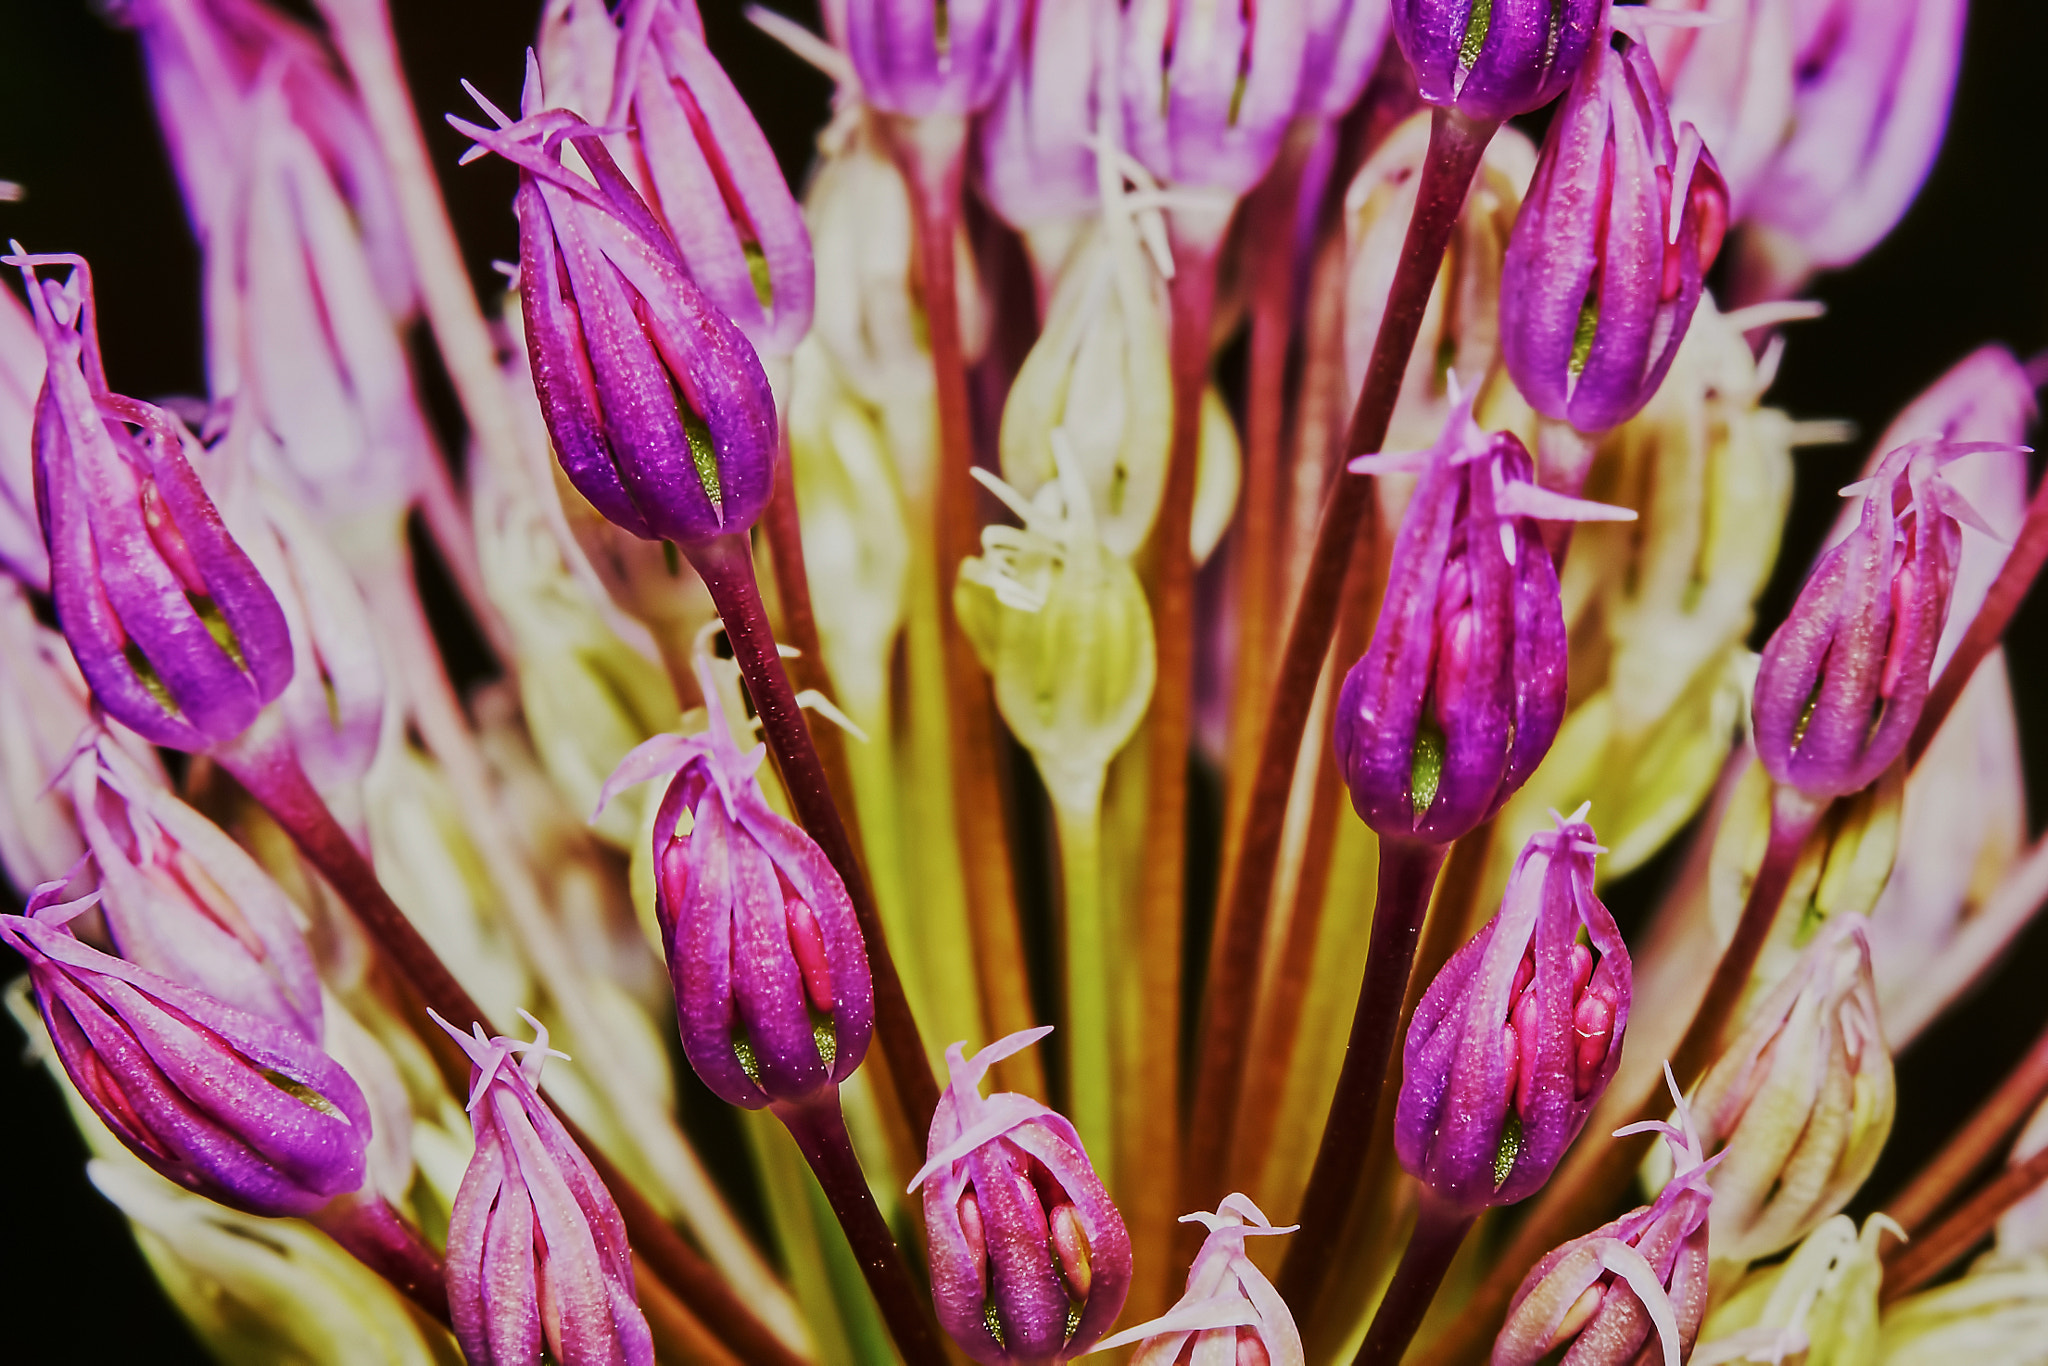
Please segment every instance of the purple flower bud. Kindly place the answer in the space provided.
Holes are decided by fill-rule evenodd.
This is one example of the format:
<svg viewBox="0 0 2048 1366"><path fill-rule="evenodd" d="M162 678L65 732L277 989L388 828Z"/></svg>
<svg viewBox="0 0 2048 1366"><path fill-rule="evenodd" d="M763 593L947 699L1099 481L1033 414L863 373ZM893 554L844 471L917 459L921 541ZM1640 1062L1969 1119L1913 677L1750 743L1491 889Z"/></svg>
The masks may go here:
<svg viewBox="0 0 2048 1366"><path fill-rule="evenodd" d="M1184 1296L1160 1318L1124 1331L1098 1344L1098 1351L1140 1342L1130 1366L1175 1366L1190 1361L1219 1366L1303 1366L1305 1355L1299 1332L1285 1301L1245 1253L1246 1237L1291 1233L1297 1226L1274 1227L1254 1203L1240 1192L1224 1198L1217 1212L1183 1215L1180 1222L1199 1222L1210 1230L1191 1266Z"/></svg>
<svg viewBox="0 0 2048 1366"><path fill-rule="evenodd" d="M80 1095L121 1142L158 1173L192 1191L239 1210L265 1216L305 1215L363 1185L371 1126L363 1095L347 1073L299 1031L244 1012L76 941L64 923L96 902L98 894L61 906L52 905L61 883L39 887L24 916L0 916L0 940L24 956L52 1045Z"/></svg>
<svg viewBox="0 0 2048 1366"><path fill-rule="evenodd" d="M850 1075L864 1056L872 1029L872 991L864 944L842 881L809 835L770 809L753 775L766 753L761 746L742 756L731 737L710 671L700 660L698 671L711 721L706 735L658 735L627 754L600 794L599 813L618 790L655 777L674 774L652 828L657 914L676 998L685 1053L701 1080L723 1099L748 1109L809 1100ZM679 829L686 812L692 821L686 834Z"/></svg>
<svg viewBox="0 0 2048 1366"><path fill-rule="evenodd" d="M860 80L862 97L878 110L915 117L972 115L986 109L1012 64L1025 0L844 0L844 44Z"/></svg>
<svg viewBox="0 0 2048 1366"><path fill-rule="evenodd" d="M701 21L691 0L634 0L622 9L617 81L608 125L624 127L629 116L638 129L632 144L641 162L650 202L697 285L763 354L788 356L809 329L813 302L813 263L808 232L772 150L750 110L704 42Z"/></svg>
<svg viewBox="0 0 2048 1366"><path fill-rule="evenodd" d="M1298 3L1251 5L1209 3L1205 0L1132 0L1126 8L1120 81L1129 150L1157 177L1175 187L1214 190L1232 199L1249 191L1270 167L1298 103L1307 30L1305 8Z"/></svg>
<svg viewBox="0 0 2048 1366"><path fill-rule="evenodd" d="M1485 434L1472 419L1470 395L1457 402L1436 447L1422 455L1364 456L1349 466L1355 473L1420 472L1395 544L1385 602L1369 648L1347 676L1337 706L1335 749L1360 818L1384 836L1447 843L1487 820L1522 784L1550 748L1565 702L1566 642L1556 573L1536 527L1537 519L1631 519L1634 513L1561 497L1534 484L1531 456L1512 433Z"/></svg>
<svg viewBox="0 0 2048 1366"><path fill-rule="evenodd" d="M1008 224L1022 231L1059 221L1091 218L1101 206L1095 142L1101 117L1102 66L1115 60L1119 23L1114 10L1093 0L1027 0L1016 59L977 130L981 193Z"/></svg>
<svg viewBox="0 0 2048 1366"><path fill-rule="evenodd" d="M1601 1097L1619 1064L1632 991L1630 956L1613 919L1593 891L1594 856L1600 851L1582 808L1570 818L1556 817L1557 830L1531 836L1511 873L1499 912L1445 965L1417 1007L1404 1048L1402 1081L1395 1123L1396 1151L1403 1165L1437 1200L1466 1214L1523 1200L1543 1185Z"/></svg>
<svg viewBox="0 0 2048 1366"><path fill-rule="evenodd" d="M473 1060L468 1106L476 1147L452 1204L447 1241L446 1273L449 1307L457 1339L472 1366L520 1366L546 1359L572 1366L588 1363L650 1366L654 1358L650 1331L637 1302L630 1248L617 1206L589 1162L536 1090L546 1057L567 1057L549 1049L547 1031L522 1011L537 1033L531 1044L502 1037L487 1040L479 1023L469 1037L435 1014L434 1018Z"/></svg>
<svg viewBox="0 0 2048 1366"><path fill-rule="evenodd" d="M1948 620L1936 649L1932 669L1937 677L1984 599L2018 535L2028 495L2028 452L2020 445L2038 414L2035 381L2009 349L1995 344L1982 347L1954 365L1896 416L1873 446L1864 474L1874 474L1882 456L1916 439L1932 435L1950 441L2014 443L1947 470L1944 478L1987 521L1991 535L1965 522ZM1830 546L1853 533L1861 508L1846 503L1828 537Z"/></svg>
<svg viewBox="0 0 2048 1366"><path fill-rule="evenodd" d="M961 1042L947 1048L949 1084L933 1117L926 1163L909 1184L913 1192L922 1184L934 1301L940 1323L969 1357L999 1366L1051 1366L1090 1351L1120 1313L1130 1286L1132 1260L1128 1234L1070 1122L1033 1099L1010 1092L981 1097L979 1086L989 1067L1052 1032L1043 1027L1012 1034L966 1059Z"/></svg>
<svg viewBox="0 0 2048 1366"><path fill-rule="evenodd" d="M49 563L36 515L33 481L32 437L37 396L42 388L45 366L42 346L30 316L11 292L0 288L0 568L40 594L49 592Z"/></svg>
<svg viewBox="0 0 2048 1366"><path fill-rule="evenodd" d="M1917 722L1931 679L1931 662L1947 616L1961 547L1960 520L1989 531L1946 477L1949 462L1977 451L2011 451L2005 444L1926 439L1897 448L1884 458L1873 477L1844 491L1863 493L1860 521L1853 533L1822 555L1787 617L1764 648L1752 709L1758 757L1774 780L1815 798L1843 795L1868 787L1902 750Z"/></svg>
<svg viewBox="0 0 2048 1366"><path fill-rule="evenodd" d="M1564 90L1591 48L1606 7L1605 0L1392 0L1394 36L1415 74L1425 102L1449 107L1474 120L1499 121L1540 108Z"/></svg>
<svg viewBox="0 0 2048 1366"><path fill-rule="evenodd" d="M1378 0L1305 0L1307 32L1296 109L1297 116L1331 120L1342 117L1357 101L1382 52L1392 21L1391 8Z"/></svg>
<svg viewBox="0 0 2048 1366"><path fill-rule="evenodd" d="M273 593L225 527L187 458L184 426L160 408L110 393L101 367L88 269L81 257L16 255L5 262L22 268L49 365L35 435L37 499L51 567L56 617L101 708L153 743L196 752L238 736L289 682L293 667L288 625ZM64 285L38 280L36 267L61 264L75 267Z"/></svg>
<svg viewBox="0 0 2048 1366"><path fill-rule="evenodd" d="M320 1042L322 1014L320 986L294 905L260 866L216 825L162 788L103 732L82 750L68 777L72 804L102 877L100 906L119 954L141 967Z"/></svg>
<svg viewBox="0 0 2048 1366"><path fill-rule="evenodd" d="M695 285L673 243L619 169L593 128L572 113L542 110L538 67L530 55L520 123L484 104L500 128L490 131L451 116L450 123L479 145L514 162L522 172L514 207L520 224L522 307L529 360L556 453L573 485L609 520L641 538L692 542L749 528L771 495L776 447L775 407L761 364L744 336ZM574 145L596 182L569 171L561 161L564 144Z"/></svg>
<svg viewBox="0 0 2048 1366"><path fill-rule="evenodd" d="M1708 1219L1713 1193L1706 1176L1720 1159L1704 1160L1700 1141L1667 1066L1667 1076L1679 1105L1677 1125L1655 1122L1623 1128L1616 1136L1648 1130L1662 1133L1671 1150L1675 1171L1654 1202L1551 1251L1532 1268L1517 1292L1492 1352L1492 1366L1533 1366L1570 1343L1566 1358L1576 1366L1623 1366L1655 1358L1644 1350L1654 1330L1665 1366L1677 1366L1691 1356L1708 1300Z"/></svg>
<svg viewBox="0 0 2048 1366"><path fill-rule="evenodd" d="M1589 433L1611 429L1638 411L1655 392L1672 363L1700 298L1703 275L1718 251L1726 223L1726 192L1714 163L1690 124L1674 133L1655 70L1642 43L1612 30L1587 57L1553 120L1506 253L1501 288L1501 333L1504 358L1516 386L1540 413Z"/></svg>
<svg viewBox="0 0 2048 1366"><path fill-rule="evenodd" d="M1942 142L1958 70L1967 5L1964 0L1799 0L1792 5L1795 85L1789 138L1762 176L1748 214L1752 222L1774 229L1794 244L1808 266L1835 267L1851 264L1882 239L1905 212L1924 181Z"/></svg>

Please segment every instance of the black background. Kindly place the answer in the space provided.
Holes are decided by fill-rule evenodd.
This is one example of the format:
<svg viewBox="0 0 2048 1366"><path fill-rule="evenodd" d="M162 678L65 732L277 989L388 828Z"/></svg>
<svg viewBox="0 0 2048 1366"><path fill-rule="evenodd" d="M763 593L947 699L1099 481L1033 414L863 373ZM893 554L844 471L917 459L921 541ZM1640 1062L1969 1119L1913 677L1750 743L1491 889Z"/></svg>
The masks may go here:
<svg viewBox="0 0 2048 1366"><path fill-rule="evenodd" d="M1816 283L1827 317L1795 326L1772 402L1800 417L1851 418L1868 441L1900 406L1962 355L1987 340L2004 341L2026 358L2048 345L2048 154L2043 151L2038 54L2048 50L2048 10L2027 0L1975 0L1953 121L1933 176L1901 226L1861 264ZM25 202L0 205L0 238L17 237L31 251L79 251L94 263L107 367L116 390L147 396L201 391L198 262L152 115L136 45L81 0L0 0L0 177L28 187ZM83 1180L82 1146L47 1079L19 1064L13 1026L0 1024L0 1303L10 1322L10 1350L74 1362L131 1361L138 1346L164 1365L204 1359L148 1274L115 1211ZM539 9L534 0L395 0L400 43L454 219L479 287L496 288L490 260L515 256L511 169L492 158L458 170L463 143L437 119L441 111L473 112L457 81L466 76L503 105L516 100L523 52ZM2021 939L1995 981L1930 1031L1899 1064L1900 1121L1863 1206L1881 1202L2006 1070L2048 1018L2048 930L2038 926ZM827 108L827 82L748 27L733 0L701 0L710 37L795 178L801 176ZM1760 620L1773 625L1785 609L1864 445L1801 452L1792 528ZM2036 595L2007 636L2034 811L2048 799L2048 693L2039 684L2048 611ZM1651 900L1660 870L1654 866L1614 892L1619 914ZM796 0L777 5L815 26L815 9Z"/></svg>

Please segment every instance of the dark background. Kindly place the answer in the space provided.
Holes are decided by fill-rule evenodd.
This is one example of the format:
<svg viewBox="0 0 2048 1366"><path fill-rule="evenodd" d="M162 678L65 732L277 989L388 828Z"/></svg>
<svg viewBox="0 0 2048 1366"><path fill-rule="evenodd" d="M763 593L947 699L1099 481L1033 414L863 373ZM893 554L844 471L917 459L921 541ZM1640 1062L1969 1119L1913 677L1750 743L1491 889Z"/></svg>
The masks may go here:
<svg viewBox="0 0 2048 1366"><path fill-rule="evenodd" d="M1850 418L1868 442L1900 406L1957 359L1985 341L2002 340L2025 358L2048 346L2048 181L2037 54L2048 50L2048 10L2027 0L1975 0L1953 121L1933 177L1900 227L1856 268L1821 279L1812 292L1828 305L1827 317L1795 326L1771 402L1801 417ZM28 187L26 201L0 205L0 238L17 237L31 251L79 251L94 263L106 364L116 389L146 397L201 391L198 261L153 118L136 45L82 0L0 0L0 177ZM12 1025L0 1026L0 1298L17 1349L60 1340L67 1362L131 1361L139 1344L164 1365L204 1359L142 1265L120 1217L83 1179L81 1144L48 1080L18 1062ZM464 143L437 120L441 111L473 112L457 81L465 76L503 105L515 100L538 0L397 0L398 35L454 219L479 288L497 287L490 260L516 256L511 169L493 158L457 169ZM1900 1119L1869 1191L1880 1204L2014 1061L2048 1017L2048 927L2022 937L1997 979L1934 1029L1899 1063ZM737 0L701 0L710 38L796 179L827 112L828 83L742 21ZM1778 621L1865 447L1861 444L1801 452L1792 528L1760 620ZM2007 637L2034 811L2048 804L2048 694L2036 681L2048 656L2048 607L2037 599L2024 609ZM1618 913L1655 895L1655 866L1615 890ZM815 26L814 4L779 0L776 6Z"/></svg>

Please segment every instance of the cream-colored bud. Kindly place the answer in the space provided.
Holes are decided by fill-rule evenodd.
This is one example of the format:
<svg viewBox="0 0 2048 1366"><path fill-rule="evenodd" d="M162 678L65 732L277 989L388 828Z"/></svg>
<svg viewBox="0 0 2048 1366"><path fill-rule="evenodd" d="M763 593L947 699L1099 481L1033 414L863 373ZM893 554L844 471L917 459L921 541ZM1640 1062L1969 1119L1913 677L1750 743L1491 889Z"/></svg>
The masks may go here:
<svg viewBox="0 0 2048 1366"><path fill-rule="evenodd" d="M1877 1359L1880 1366L1953 1366L1957 1363L2009 1363L2013 1366L2035 1366L2048 1361L2048 1256L2037 1254L2018 1259L1994 1252L1983 1257L1962 1278L1898 1302L1884 1316Z"/></svg>
<svg viewBox="0 0 2048 1366"><path fill-rule="evenodd" d="M242 1365L295 1360L385 1366L435 1366L437 1359L399 1292L316 1229L300 1220L259 1218L239 1213L181 1189L132 1159L96 1158L86 1171L101 1193L128 1216L140 1246L167 1295L217 1361Z"/></svg>
<svg viewBox="0 0 2048 1366"><path fill-rule="evenodd" d="M788 428L807 573L824 660L841 705L864 726L872 723L886 703L892 652L903 621L911 552L902 500L878 416L844 383L823 344L813 336L799 346L794 359Z"/></svg>
<svg viewBox="0 0 2048 1366"><path fill-rule="evenodd" d="M1691 1097L1691 1107L1707 1152L1724 1154L1711 1179L1714 1195L1709 1244L1716 1262L1752 1262L1797 1242L1847 1203L1871 1172L1891 1128L1895 1106L1894 1068L1879 1024L1864 918L1845 912L1825 925L1788 975L1752 1010Z"/></svg>
<svg viewBox="0 0 2048 1366"><path fill-rule="evenodd" d="M954 603L965 632L994 681L997 705L1020 742L1032 752L1054 801L1067 809L1093 811L1107 764L1129 739L1150 700L1156 669L1151 617L1143 589L1127 563L1103 547L1096 530L1087 491L1071 458L1060 456L1061 478L1029 502L997 481L989 481L1025 522L1025 527L991 526L983 530L983 555L962 563Z"/></svg>
<svg viewBox="0 0 2048 1366"><path fill-rule="evenodd" d="M1131 223L1112 218L1113 209L1069 255L1052 298L1045 326L1020 370L1005 403L999 442L1004 479L1029 499L1058 478L1052 455L1051 432L1064 429L1095 509L1101 543L1120 556L1134 555L1150 530L1162 496L1171 437L1173 401L1164 282L1140 246Z"/></svg>
<svg viewBox="0 0 2048 1366"><path fill-rule="evenodd" d="M1879 1336L1878 1294L1884 1273L1878 1255L1885 1236L1903 1236L1897 1224L1880 1213L1867 1219L1860 1234L1851 1218L1840 1214L1821 1223L1788 1259L1744 1279L1709 1315L1691 1359L1693 1366L1731 1366L1732 1362L1772 1366L1788 1360L1802 1360L1806 1366L1876 1366Z"/></svg>

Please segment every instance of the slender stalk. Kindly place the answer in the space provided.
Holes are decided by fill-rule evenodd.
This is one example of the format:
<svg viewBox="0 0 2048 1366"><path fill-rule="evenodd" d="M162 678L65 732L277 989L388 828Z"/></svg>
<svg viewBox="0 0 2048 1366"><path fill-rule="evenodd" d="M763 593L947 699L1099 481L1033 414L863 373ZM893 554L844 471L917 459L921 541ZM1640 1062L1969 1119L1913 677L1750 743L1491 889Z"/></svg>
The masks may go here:
<svg viewBox="0 0 2048 1366"><path fill-rule="evenodd" d="M365 1266L379 1274L408 1299L443 1326L452 1327L442 1259L411 1224L380 1196L360 1192L337 1198L309 1217L311 1221Z"/></svg>
<svg viewBox="0 0 2048 1366"><path fill-rule="evenodd" d="M1226 829L1240 828L1239 810L1258 759L1260 722L1272 680L1279 611L1281 455L1284 431L1287 365L1294 329L1295 221L1305 168L1320 122L1303 119L1294 122L1271 171L1245 202L1250 238L1260 246L1252 255L1251 318L1247 378L1243 484L1232 560L1238 629L1236 664L1229 729L1227 789L1231 805Z"/></svg>
<svg viewBox="0 0 2048 1366"><path fill-rule="evenodd" d="M1577 1147L1550 1182L1458 1319L1423 1359L1434 1364L1477 1359L1498 1327L1513 1293L1531 1265L1557 1244L1593 1225L1636 1171L1653 1136L1644 1134ZM1721 955L1702 1001L1669 1062L1681 1091L1690 1090L1704 1074L1745 991L1807 839L1829 805L1780 787L1774 796L1771 829L1765 855L1750 888L1735 934ZM1666 1117L1670 1107L1662 1076L1658 1076L1622 1123L1641 1123Z"/></svg>
<svg viewBox="0 0 2048 1366"><path fill-rule="evenodd" d="M1335 624L1346 563L1371 502L1371 478L1339 473L1328 491L1314 549L1275 679L1268 720L1237 846L1239 851L1210 956L1209 989L1200 1045L1194 1114L1183 1182L1185 1208L1213 1208L1221 1194L1229 1126L1248 1058L1246 1047L1287 794L1308 713ZM1347 456L1376 452L1382 442L1452 229L1495 125L1476 123L1448 109L1434 114L1430 149L1408 234L1345 443Z"/></svg>
<svg viewBox="0 0 2048 1366"><path fill-rule="evenodd" d="M363 580L372 608L385 631L411 714L426 745L445 770L466 833L478 852L513 933L573 1038L581 1040L586 1073L673 1211L678 1211L716 1265L788 1340L801 1340L801 1318L678 1127L674 1115L622 1067L611 1024L593 1005L588 976L549 910L525 850L497 808L494 779L441 663L437 646L400 551L400 559Z"/></svg>
<svg viewBox="0 0 2048 1366"><path fill-rule="evenodd" d="M1338 837L1349 793L1325 745L1312 743L1303 745L1289 802L1290 810L1307 798L1305 826L1290 889L1284 867L1276 879L1276 895L1291 895L1279 960L1261 985L1253 1053L1263 1064L1247 1075L1234 1127L1230 1169L1234 1188L1253 1189L1263 1173L1279 1129L1284 1098L1294 1080L1302 1021L1314 993L1315 959L1328 943L1323 926ZM1374 626L1381 594L1374 590L1383 568L1375 522L1355 544L1343 589L1345 608L1338 623L1332 654L1312 704L1311 723L1320 734L1341 684L1340 659L1363 650ZM1298 1192L1288 1190L1285 1209Z"/></svg>
<svg viewBox="0 0 2048 1366"><path fill-rule="evenodd" d="M846 1233L871 1292L908 1366L946 1366L938 1329L871 1194L845 1126L834 1087L822 1096L802 1106L777 1102L770 1107L787 1128L804 1155Z"/></svg>
<svg viewBox="0 0 2048 1366"><path fill-rule="evenodd" d="M1989 1097L1895 1200L1887 1203L1884 1210L1914 1236L1953 1199L1959 1189L2006 1145L2048 1094L2048 1030L2044 1030L1994 1094Z"/></svg>
<svg viewBox="0 0 2048 1366"><path fill-rule="evenodd" d="M400 60L385 0L315 0L362 102L379 150L390 173L425 313L473 437L503 469L520 468L517 414L498 369L496 349L480 309L435 176ZM509 638L485 596L469 591L481 582L459 562L452 567L480 623L495 644ZM437 534L461 534L429 502L430 526ZM450 557L459 561L463 552L456 547Z"/></svg>
<svg viewBox="0 0 2048 1366"><path fill-rule="evenodd" d="M1201 1237L1196 1225L1173 1225L1179 1136L1180 1014L1183 924L1186 912L1186 838L1189 750L1193 724L1194 578L1190 533L1199 445L1200 407L1209 372L1209 337L1216 282L1217 248L1224 222L1192 239L1175 225L1170 338L1174 412L1165 488L1147 548L1156 663L1155 689L1141 729L1147 799L1133 925L1142 1020L1133 1065L1141 1088L1133 1128L1135 1151L1148 1155L1131 1198L1133 1223L1149 1235L1162 1228L1186 1241Z"/></svg>
<svg viewBox="0 0 2048 1366"><path fill-rule="evenodd" d="M760 520L768 547L785 636L798 653L788 666L800 688L836 698L824 660L805 565L792 462L788 453L785 427L782 453L776 464L774 491ZM864 849L844 739L835 726L826 726L813 734L831 793L848 826L856 847Z"/></svg>
<svg viewBox="0 0 2048 1366"><path fill-rule="evenodd" d="M2020 532L1978 611L1929 694L1908 747L1909 763L1918 764L1983 659L1995 648L2048 558L2048 478L2043 479L2029 502Z"/></svg>
<svg viewBox="0 0 2048 1366"><path fill-rule="evenodd" d="M2001 1215L2048 1182L2048 1148L2008 1168L1941 1223L1905 1247L1887 1264L1881 1299L1884 1304L1891 1303L1939 1275L1991 1233Z"/></svg>
<svg viewBox="0 0 2048 1366"><path fill-rule="evenodd" d="M892 122L889 144L911 192L927 335L933 360L939 441L935 486L935 572L928 590L935 595L948 692L942 703L950 727L954 808L978 966L992 1030L999 1034L1028 1027L1033 1019L999 775L1002 753L990 686L952 610L953 580L962 561L976 552L978 518L970 469L974 464L974 437L959 313L954 256L964 169L966 125L961 119L936 116Z"/></svg>
<svg viewBox="0 0 2048 1366"><path fill-rule="evenodd" d="M1291 1240L1277 1286L1299 1318L1310 1318L1337 1241L1356 1195L1372 1135L1422 925L1448 846L1381 837L1372 938L1344 1062L1300 1212L1301 1231Z"/></svg>
<svg viewBox="0 0 2048 1366"><path fill-rule="evenodd" d="M1705 995L1670 1062L1682 1090L1689 1090L1714 1060L1727 1027L1747 989L1806 842L1830 803L1810 798L1782 785L1774 792L1770 832L1764 856L1750 888L1736 930L1717 964ZM1651 1119L1666 1112L1665 1088L1659 1078L1645 1104ZM1641 1135L1645 1148L1652 1135Z"/></svg>
<svg viewBox="0 0 2048 1366"><path fill-rule="evenodd" d="M1113 1020L1110 978L1113 963L1108 940L1102 859L1100 778L1089 799L1054 799L1062 876L1066 979L1066 1045L1069 1068L1067 1111L1097 1167L1117 1172L1112 1054Z"/></svg>
<svg viewBox="0 0 2048 1366"><path fill-rule="evenodd" d="M214 752L214 758L266 809L312 866L320 872L420 1001L452 1021L491 1024L488 1017L390 898L368 862L307 780L293 752L279 737L253 731ZM733 1292L724 1279L683 1241L638 1190L567 1115L548 1102L615 1199L634 1247L676 1295L733 1349L749 1362L795 1363L802 1360L779 1340Z"/></svg>
<svg viewBox="0 0 2048 1366"><path fill-rule="evenodd" d="M1474 1217L1441 1206L1426 1189L1420 1195L1415 1229L1354 1362L1354 1366L1397 1366L1423 1319L1450 1265L1474 1221Z"/></svg>
<svg viewBox="0 0 2048 1366"><path fill-rule="evenodd" d="M732 534L682 546L713 598L762 727L763 735L799 820L841 877L863 932L873 983L877 1033L918 1147L924 1147L939 1089L895 966L873 896L833 798L807 724L797 704L769 626L755 577L748 539L742 534Z"/></svg>

